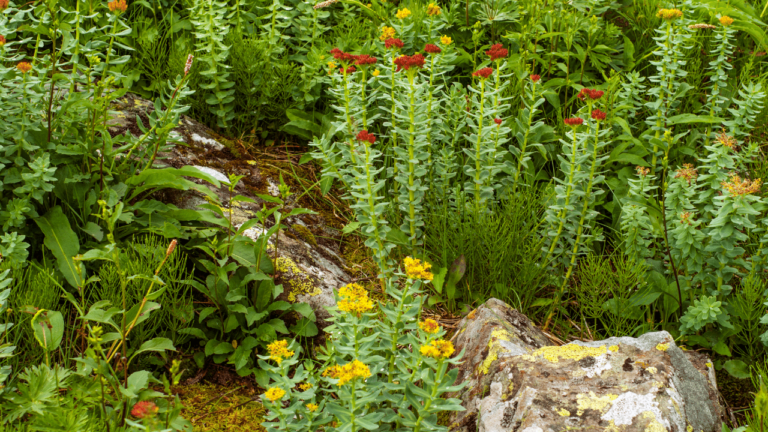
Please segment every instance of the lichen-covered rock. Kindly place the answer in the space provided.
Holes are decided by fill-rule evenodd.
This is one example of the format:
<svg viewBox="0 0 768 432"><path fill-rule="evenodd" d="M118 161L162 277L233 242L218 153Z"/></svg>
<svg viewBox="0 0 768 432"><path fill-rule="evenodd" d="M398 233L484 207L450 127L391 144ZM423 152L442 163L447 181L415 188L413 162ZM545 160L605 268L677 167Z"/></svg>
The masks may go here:
<svg viewBox="0 0 768 432"><path fill-rule="evenodd" d="M497 353L494 360L488 361L498 340L500 326L496 318L486 319L492 329L478 334L477 341L470 336L462 339L460 333L456 338L456 350L467 349L468 354L462 367L459 380L470 383L461 396L468 411L456 414L451 425L451 431L474 432L537 432L570 430L603 431L643 431L710 432L719 431L721 412L712 365L703 354L684 351L677 347L668 332L649 333L638 338L622 337L593 342L575 342L561 346L551 346L544 340L537 341L539 347L533 350L533 343L511 337L504 344L509 353ZM496 299L490 309L487 304L475 311L476 316L502 315L497 311L506 311ZM528 329L529 321L517 318L518 313L513 310L514 321L525 323L525 335L537 334ZM467 326L463 334L480 329L466 318L461 324ZM487 357L483 359L473 353L483 341L490 347L480 353ZM521 346L525 352L513 352Z"/></svg>
<svg viewBox="0 0 768 432"><path fill-rule="evenodd" d="M466 411L455 413L450 417L454 430L472 431L476 421L476 416L481 399L487 394L495 374L489 374L501 360L515 355L528 354L537 349L552 344L548 339L527 317L500 300L493 298L468 314L458 325L456 333L452 339L457 351L464 350L463 364L459 366L458 382L470 382L460 393L452 396L463 400Z"/></svg>

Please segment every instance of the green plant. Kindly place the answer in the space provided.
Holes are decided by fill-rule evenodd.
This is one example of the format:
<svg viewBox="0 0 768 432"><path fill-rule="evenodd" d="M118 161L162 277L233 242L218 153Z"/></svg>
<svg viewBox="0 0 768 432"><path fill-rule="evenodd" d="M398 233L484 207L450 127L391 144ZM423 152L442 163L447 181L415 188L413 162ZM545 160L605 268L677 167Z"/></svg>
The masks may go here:
<svg viewBox="0 0 768 432"><path fill-rule="evenodd" d="M405 428L415 431L445 431L447 427L438 425L438 413L463 410L457 399L443 399L443 394L461 389L464 384L454 385L458 370L447 368L458 363L463 353L455 356L452 343L442 339L444 332L434 320L418 321L422 306L417 299L423 285L433 276L420 261L406 258L407 280L386 279L386 291L392 302L380 304L381 318L377 318L373 303L362 286L353 283L338 290L337 307L331 310L333 325L328 328L330 336L318 365L310 361L299 362L300 347L280 340L269 346L269 355L260 356L259 363L270 378L269 388L262 398L269 411L265 424L268 431L310 431L322 426L325 430L346 431L373 430L383 426L394 429Z"/></svg>
<svg viewBox="0 0 768 432"><path fill-rule="evenodd" d="M204 205L225 219L224 231L196 247L208 257L199 261L200 267L206 271L204 282L190 281L191 285L207 297L214 305L199 310L198 321L202 326L183 329L179 333L191 335L199 339L205 350L195 353L195 360L202 368L206 357L212 356L215 363L230 363L241 376L254 373L261 383L264 379L264 372L254 367L253 350L276 339L278 334L288 334L289 330L283 318L294 310L304 317L290 329L299 336L314 336L317 332L314 313L308 304L275 300L283 291L282 285L275 285L273 278L275 267L268 253L270 239L286 226L280 225L284 218L310 212L297 207L283 216L284 200L290 195L290 191L283 183L280 188L281 199L266 195L258 195L263 201L275 204L272 208L263 207L255 216L235 229L232 212L239 202L255 202L251 199L240 195L232 196L236 186L242 177L231 175L227 186L230 194L229 209L225 209L217 201ZM254 228L262 230L260 235L255 241L243 235L244 231ZM268 218L273 218L275 222L271 228L266 229Z"/></svg>

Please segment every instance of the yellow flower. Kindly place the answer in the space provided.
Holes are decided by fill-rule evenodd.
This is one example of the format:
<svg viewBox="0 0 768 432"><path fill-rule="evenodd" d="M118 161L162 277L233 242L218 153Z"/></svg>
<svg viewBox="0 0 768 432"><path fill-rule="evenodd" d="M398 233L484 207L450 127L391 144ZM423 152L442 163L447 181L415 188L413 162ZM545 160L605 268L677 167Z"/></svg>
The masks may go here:
<svg viewBox="0 0 768 432"><path fill-rule="evenodd" d="M657 17L670 21L679 18L683 17L683 12L678 9L660 9L657 14Z"/></svg>
<svg viewBox="0 0 768 432"><path fill-rule="evenodd" d="M452 44L452 38L446 35L443 35L440 39L441 43L446 46L448 46Z"/></svg>
<svg viewBox="0 0 768 432"><path fill-rule="evenodd" d="M727 16L722 16L719 20L722 25L726 27L730 26L734 21L733 19Z"/></svg>
<svg viewBox="0 0 768 432"><path fill-rule="evenodd" d="M379 38L381 41L385 41L390 38L394 37L396 33L395 29L392 27L384 26L381 30L381 34Z"/></svg>
<svg viewBox="0 0 768 432"><path fill-rule="evenodd" d="M429 271L431 268L431 264L427 262L421 262L421 260L412 258L407 256L404 260L404 264L406 269L406 274L409 278L416 279L433 280L433 274Z"/></svg>
<svg viewBox="0 0 768 432"><path fill-rule="evenodd" d="M328 68L331 70L335 69L338 66L332 61L327 63Z"/></svg>
<svg viewBox="0 0 768 432"><path fill-rule="evenodd" d="M373 71L372 75L375 77L379 76L380 75L380 71L377 69Z"/></svg>
<svg viewBox="0 0 768 432"><path fill-rule="evenodd" d="M306 405L306 407L310 412L314 412L318 409L318 405L313 403L310 403Z"/></svg>
<svg viewBox="0 0 768 432"><path fill-rule="evenodd" d="M721 184L732 196L741 196L758 192L761 188L762 182L759 178L753 181L749 181L748 179L741 179L737 174L732 174L731 178L729 182L721 182Z"/></svg>
<svg viewBox="0 0 768 432"><path fill-rule="evenodd" d="M427 320L420 322L419 321L419 326L424 332L432 334L438 333L440 331L440 327L439 325L435 320L431 319L427 319Z"/></svg>
<svg viewBox="0 0 768 432"><path fill-rule="evenodd" d="M716 141L725 146L731 149L734 149L734 147L737 143L736 139L734 137L727 135L725 131L724 130L717 136Z"/></svg>
<svg viewBox="0 0 768 432"><path fill-rule="evenodd" d="M453 354L455 350L452 342L443 340L434 340L428 345L422 346L420 350L421 354L425 356L432 357L436 359L445 358L449 358Z"/></svg>
<svg viewBox="0 0 768 432"><path fill-rule="evenodd" d="M288 344L286 340L281 340L279 341L275 341L268 345L267 348L270 354L270 359L275 361L279 365L285 359L294 356L294 351L288 349Z"/></svg>
<svg viewBox="0 0 768 432"><path fill-rule="evenodd" d="M312 384L310 383L302 383L304 384L300 384L299 387L302 391L306 391L310 389L312 386Z"/></svg>
<svg viewBox="0 0 768 432"><path fill-rule="evenodd" d="M396 17L401 20L411 15L411 11L409 9L405 8L401 9L403 10L398 10L397 14L396 12Z"/></svg>
<svg viewBox="0 0 768 432"><path fill-rule="evenodd" d="M441 13L441 8L437 5L434 3L430 3L427 7L427 15L432 16L440 15Z"/></svg>
<svg viewBox="0 0 768 432"><path fill-rule="evenodd" d="M339 291L340 299L337 304L339 309L343 311L356 314L358 316L362 313L367 312L373 308L373 302L369 299L367 291L360 284L355 283L344 286Z"/></svg>
<svg viewBox="0 0 768 432"><path fill-rule="evenodd" d="M265 394L265 397L272 402L274 402L281 399L285 396L286 392L282 389L278 388L269 388Z"/></svg>
<svg viewBox="0 0 768 432"><path fill-rule="evenodd" d="M355 360L343 366L337 366L329 367L322 375L330 377L338 380L337 386L341 386L357 378L367 378L371 376L368 366L357 360Z"/></svg>
<svg viewBox="0 0 768 432"><path fill-rule="evenodd" d="M372 4L370 3L366 5L368 8L372 8Z"/></svg>

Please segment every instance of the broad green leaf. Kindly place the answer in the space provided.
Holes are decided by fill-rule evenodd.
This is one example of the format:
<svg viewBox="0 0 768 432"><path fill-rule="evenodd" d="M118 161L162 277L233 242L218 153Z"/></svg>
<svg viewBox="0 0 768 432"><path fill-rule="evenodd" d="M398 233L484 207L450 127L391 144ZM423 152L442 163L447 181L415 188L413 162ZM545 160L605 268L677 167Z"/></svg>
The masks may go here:
<svg viewBox="0 0 768 432"><path fill-rule="evenodd" d="M51 251L56 258L58 266L68 283L75 288L80 287L84 280L85 272L85 268L82 263L72 260L79 252L80 246L78 238L74 231L73 231L67 218L64 214L60 206L55 206L43 216L37 218L34 220L45 236L44 243L47 248Z"/></svg>

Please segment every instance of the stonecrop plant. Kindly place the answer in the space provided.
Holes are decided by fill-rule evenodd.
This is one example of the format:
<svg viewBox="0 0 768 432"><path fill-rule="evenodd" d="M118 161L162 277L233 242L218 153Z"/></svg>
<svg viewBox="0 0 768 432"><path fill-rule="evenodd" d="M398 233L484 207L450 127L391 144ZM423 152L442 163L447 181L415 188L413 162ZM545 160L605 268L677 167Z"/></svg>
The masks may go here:
<svg viewBox="0 0 768 432"><path fill-rule="evenodd" d="M459 364L463 353L456 353L452 343L444 339L445 332L435 320L421 318L423 288L433 277L428 263L408 257L404 262L404 272L394 270L386 280L387 302L380 302L371 298L365 288L355 282L341 288L336 293L337 305L330 310L333 324L327 328L328 340L315 361L301 358L302 348L298 343L279 339L268 346L268 355L259 355L259 364L268 374L270 383L262 398L269 412L263 425L269 432L284 431L315 431L321 428L326 431L353 432L364 430L448 431L447 427L439 425L438 412L463 410L459 400L443 397L447 393L459 391L464 384L455 385L458 369L450 367Z"/></svg>

